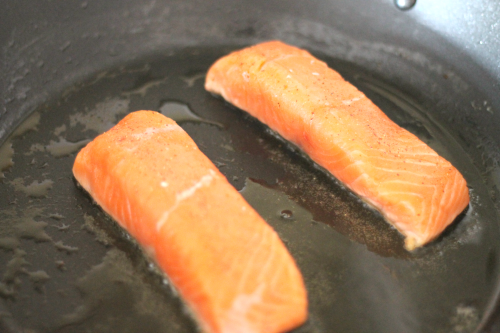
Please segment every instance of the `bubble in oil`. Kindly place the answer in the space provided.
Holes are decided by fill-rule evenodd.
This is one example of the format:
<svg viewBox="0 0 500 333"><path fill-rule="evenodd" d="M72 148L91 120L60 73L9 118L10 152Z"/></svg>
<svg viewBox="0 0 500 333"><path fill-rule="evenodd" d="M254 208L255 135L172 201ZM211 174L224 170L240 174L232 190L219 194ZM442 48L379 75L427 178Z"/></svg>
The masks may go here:
<svg viewBox="0 0 500 333"><path fill-rule="evenodd" d="M397 8L404 11L408 10L414 7L416 3L416 0L394 0L394 3Z"/></svg>
<svg viewBox="0 0 500 333"><path fill-rule="evenodd" d="M294 216L292 211L288 209L285 209L281 211L280 214L281 217L286 220L290 220L293 219Z"/></svg>

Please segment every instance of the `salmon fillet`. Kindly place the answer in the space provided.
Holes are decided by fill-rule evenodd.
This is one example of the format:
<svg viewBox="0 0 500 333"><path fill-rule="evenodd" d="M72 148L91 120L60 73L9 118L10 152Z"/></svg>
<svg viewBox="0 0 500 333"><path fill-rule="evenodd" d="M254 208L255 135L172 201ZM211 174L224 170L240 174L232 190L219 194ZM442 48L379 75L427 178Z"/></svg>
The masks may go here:
<svg viewBox="0 0 500 333"><path fill-rule="evenodd" d="M273 229L261 218L199 149L189 135L171 119L152 111L138 111L128 115L114 127L91 142L77 154L73 169L74 176L81 185L107 213L131 234L164 271L194 315L203 331L224 333L283 332L302 324L307 318L307 295L301 275L293 259Z"/></svg>
<svg viewBox="0 0 500 333"><path fill-rule="evenodd" d="M218 60L209 70L206 78L205 87L208 91L221 95L225 100L246 111L296 145L366 202L381 212L384 217L405 236L405 247L410 251L436 238L469 204L469 195L465 180L457 169L414 135L394 123L372 102L361 92L345 80L335 71L306 51L277 41L270 41L238 51Z"/></svg>

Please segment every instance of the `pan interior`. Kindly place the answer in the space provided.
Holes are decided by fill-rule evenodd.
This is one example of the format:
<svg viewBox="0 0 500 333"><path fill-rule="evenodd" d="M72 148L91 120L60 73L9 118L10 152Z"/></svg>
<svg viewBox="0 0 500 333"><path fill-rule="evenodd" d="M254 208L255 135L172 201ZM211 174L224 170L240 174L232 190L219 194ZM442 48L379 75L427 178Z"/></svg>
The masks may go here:
<svg viewBox="0 0 500 333"><path fill-rule="evenodd" d="M181 48L109 69L61 92L59 98L41 106L17 129L0 149L0 165L5 169L0 194L0 265L3 275L0 287L3 327L10 330L23 329L52 332L191 332L197 329L168 282L144 256L136 244L110 220L74 182L71 169L76 152L97 135L108 129L128 113L140 109L156 110L177 120L221 171L249 202L277 231L295 258L304 276L310 299L310 320L296 332L474 332L491 307L498 283L499 231L496 212L480 174L458 138L446 125L433 118L422 106L430 103L405 91L382 76L350 63L317 54L360 89L397 123L414 133L455 165L467 179L471 194L471 205L437 241L411 254L403 249L403 238L381 218L339 183L256 120L203 90L204 73L215 60L237 46Z"/></svg>

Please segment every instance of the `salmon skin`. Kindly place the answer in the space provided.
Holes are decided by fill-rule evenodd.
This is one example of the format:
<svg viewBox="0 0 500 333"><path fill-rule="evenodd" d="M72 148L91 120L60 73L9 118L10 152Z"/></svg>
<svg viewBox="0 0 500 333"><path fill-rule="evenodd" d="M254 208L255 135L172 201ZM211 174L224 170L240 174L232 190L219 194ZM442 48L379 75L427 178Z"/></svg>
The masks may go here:
<svg viewBox="0 0 500 333"><path fill-rule="evenodd" d="M131 234L164 271L193 314L203 332L226 333L261 333L284 332L302 324L307 318L307 296L302 277L293 259L273 229L261 218L199 149L189 135L171 119L152 111L138 111L128 115L114 127L91 142L77 154L72 173L81 185L109 215Z"/></svg>
<svg viewBox="0 0 500 333"><path fill-rule="evenodd" d="M335 71L306 51L277 41L270 41L234 52L216 61L207 72L205 89L220 96L237 107L248 112L300 148L318 164L323 167L366 202L381 212L385 219L405 236L405 248L412 250L423 245L436 238L469 204L469 195L465 180L458 170L415 136L393 122L372 102L361 92L345 80Z"/></svg>

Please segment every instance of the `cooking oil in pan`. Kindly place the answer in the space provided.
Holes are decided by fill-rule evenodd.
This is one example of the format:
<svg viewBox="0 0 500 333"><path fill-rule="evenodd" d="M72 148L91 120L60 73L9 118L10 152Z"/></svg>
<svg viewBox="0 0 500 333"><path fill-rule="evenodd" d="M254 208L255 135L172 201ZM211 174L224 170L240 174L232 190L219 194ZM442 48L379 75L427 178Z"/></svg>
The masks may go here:
<svg viewBox="0 0 500 333"><path fill-rule="evenodd" d="M196 123L203 123L213 125L218 127L223 128L222 124L205 119L201 118L191 111L187 104L181 103L174 101L162 101L159 107L159 112L168 117L175 120L179 124L187 122Z"/></svg>
<svg viewBox="0 0 500 333"><path fill-rule="evenodd" d="M448 159L464 173L471 188L471 206L436 242L412 253L403 250L403 238L376 213L324 171L258 121L203 90L204 73L217 58L229 51L231 47L174 50L169 57L153 56L101 73L61 93L61 98L40 107L0 149L0 164L4 177L0 192L0 260L3 278L0 284L1 306L20 329L49 332L116 332L126 330L146 332L194 332L196 325L184 311L180 301L154 270L137 245L115 225L74 181L71 172L75 153L90 140L111 127L128 113L137 110L156 110L176 120L249 202L276 230L296 260L304 276L310 299L309 322L296 332L459 332L472 332L489 308L498 280L499 233L496 214L480 176L460 141L407 94L377 75L366 75L362 68L323 56L326 61L362 90L394 120L414 133Z"/></svg>

